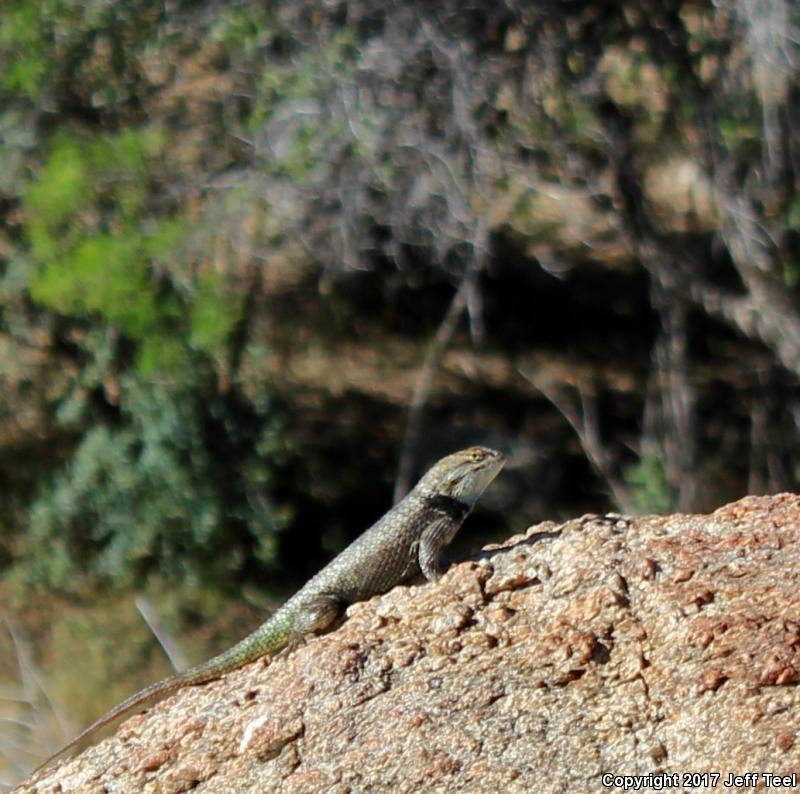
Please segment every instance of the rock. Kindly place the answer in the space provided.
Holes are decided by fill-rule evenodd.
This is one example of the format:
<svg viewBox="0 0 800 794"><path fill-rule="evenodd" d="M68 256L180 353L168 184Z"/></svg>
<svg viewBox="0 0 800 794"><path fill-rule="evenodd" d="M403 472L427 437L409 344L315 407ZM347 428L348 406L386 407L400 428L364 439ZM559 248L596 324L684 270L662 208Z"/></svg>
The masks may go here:
<svg viewBox="0 0 800 794"><path fill-rule="evenodd" d="M713 785L715 773L720 792L727 777L757 772L800 777L800 698L800 496L783 494L769 497L749 497L709 514L656 517L588 516L560 525L547 522L452 567L438 584L411 584L351 607L341 628L274 659L258 661L214 683L185 690L123 724L115 736L19 788L19 792L224 792L601 791L636 783L621 776L678 775L660 780L690 791Z"/></svg>

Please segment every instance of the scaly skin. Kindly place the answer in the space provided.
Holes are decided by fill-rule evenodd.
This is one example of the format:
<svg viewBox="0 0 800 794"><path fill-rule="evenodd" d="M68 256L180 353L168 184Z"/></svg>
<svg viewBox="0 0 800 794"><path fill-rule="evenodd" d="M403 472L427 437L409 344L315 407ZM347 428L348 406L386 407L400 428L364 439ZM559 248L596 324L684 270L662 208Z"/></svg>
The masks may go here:
<svg viewBox="0 0 800 794"><path fill-rule="evenodd" d="M258 658L295 644L304 636L324 631L348 604L385 592L420 571L430 582L440 577L441 551L452 539L478 499L504 465L505 457L500 453L484 447L473 447L452 454L440 460L426 473L410 493L313 577L266 622L230 649L197 666L153 684L134 694L100 718L42 764L36 771L79 746L105 726L182 687L205 683Z"/></svg>

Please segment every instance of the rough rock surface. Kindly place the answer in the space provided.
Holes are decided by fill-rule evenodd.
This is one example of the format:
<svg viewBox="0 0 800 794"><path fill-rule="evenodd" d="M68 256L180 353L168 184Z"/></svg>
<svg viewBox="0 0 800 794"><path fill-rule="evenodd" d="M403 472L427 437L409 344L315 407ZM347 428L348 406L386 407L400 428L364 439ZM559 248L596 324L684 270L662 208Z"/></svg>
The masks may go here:
<svg viewBox="0 0 800 794"><path fill-rule="evenodd" d="M545 523L450 568L440 583L404 586L351 608L341 628L277 659L259 661L216 682L184 691L124 723L116 735L18 789L22 792L288 792L441 791L566 792L622 790L604 786L603 775L678 774L673 791L713 790L713 778L684 779L687 773L719 773L716 790L723 791L727 775L761 774L800 775L800 496L745 497L708 515L633 518L588 516L560 525Z"/></svg>

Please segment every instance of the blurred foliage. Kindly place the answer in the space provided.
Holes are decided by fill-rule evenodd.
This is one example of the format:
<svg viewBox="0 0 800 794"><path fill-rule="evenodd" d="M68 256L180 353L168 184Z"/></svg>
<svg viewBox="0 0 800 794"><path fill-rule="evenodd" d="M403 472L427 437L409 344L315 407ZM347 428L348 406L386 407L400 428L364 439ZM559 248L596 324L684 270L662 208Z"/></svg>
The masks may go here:
<svg viewBox="0 0 800 794"><path fill-rule="evenodd" d="M40 179L27 190L23 200L32 255L39 267L29 283L33 299L70 317L94 314L141 344L140 365L146 375L160 362L172 365L176 362L182 306L165 278L160 284L154 273L177 251L182 233L178 222L167 219L147 225L143 216L147 198L146 164L159 146L158 136L127 131L119 136L88 143L59 137L43 167Z"/></svg>
<svg viewBox="0 0 800 794"><path fill-rule="evenodd" d="M271 2L8 0L0 28L0 383L0 565L21 585L78 592L87 587L132 587L159 576L184 583L265 584L265 574L290 569L299 579L386 509L390 477L411 396L430 411L412 448L418 467L459 444L485 440L553 465L505 474L516 487L505 512L520 525L531 517L626 506L641 510L706 509L728 494L794 486L800 409L798 142L797 8L778 1L758 15L754 3L493 3ZM438 327L445 351L424 395L416 375ZM547 386L547 400L525 376L535 370Z"/></svg>
<svg viewBox="0 0 800 794"><path fill-rule="evenodd" d="M625 478L630 488L630 492L633 503L638 513L643 515L652 514L663 514L668 512L673 504L674 496L667 476L666 465L663 455L655 453L650 453L642 457L637 463L632 465L627 469Z"/></svg>
<svg viewBox="0 0 800 794"><path fill-rule="evenodd" d="M16 583L77 593L96 586L130 587L155 574L173 581L226 583L252 576L274 564L277 534L291 512L270 496L273 474L284 450L280 402L264 389L255 398L222 381L236 368L246 293L194 247L185 211L169 196L170 182L180 172L170 164L169 138L160 124L140 125L130 92L143 83L141 50L153 33L158 4L138 3L121 13L105 4L13 2L0 41L0 62L15 64L4 74L4 88L15 95L20 123L32 109L89 99L92 105L116 109L114 123L97 125L74 119L51 130L43 126L34 142L20 137L32 169L12 184L23 223L1 279L7 307L4 328L18 339L52 337L49 355L69 366L52 394L37 406L52 434L73 438L61 468L42 467L24 514L25 534L12 524L3 529ZM9 499L8 520L20 516L18 499ZM13 383L14 369L5 369L6 382Z"/></svg>
<svg viewBox="0 0 800 794"><path fill-rule="evenodd" d="M94 98L98 105L128 99L132 81L136 77L139 53L135 47L156 32L156 26L162 18L164 4L150 0L141 0L115 7L101 0L8 0L3 7L3 25L0 29L0 88L12 95L23 96L33 102L47 103L60 90L96 90Z"/></svg>
<svg viewBox="0 0 800 794"><path fill-rule="evenodd" d="M138 583L153 570L170 579L225 581L240 575L250 566L268 564L275 555L274 533L285 524L286 512L266 501L274 455L281 449L279 411L273 399L240 400L240 393L219 394L208 356L224 354L240 319L243 296L232 293L221 274L211 271L199 272L188 290L185 275L178 284L169 273L184 270L186 223L174 216L154 217L153 206L164 136L154 130L132 130L82 139L65 133L56 135L38 176L22 196L30 255L29 295L38 303L78 323L82 363L78 383L56 408L56 419L85 429L66 466L31 504L24 550L16 566L18 579L41 587L76 592L98 581L121 588ZM107 405L105 420L93 414L99 388ZM131 367L128 349L137 350Z"/></svg>
<svg viewBox="0 0 800 794"><path fill-rule="evenodd" d="M241 318L242 297L231 294L219 273L205 272L197 277L193 295L181 295L168 270L183 253L182 242L187 233L185 222L176 217L154 218L147 213L152 184L148 173L158 166L157 155L163 150L163 136L157 132L127 130L119 135L88 142L69 137L58 137L37 181L26 191L23 201L32 255L39 267L30 280L30 296L66 316L82 317L91 313L140 344L138 362L141 373L148 376L155 368L174 368L191 349L213 354L223 347Z"/></svg>
<svg viewBox="0 0 800 794"><path fill-rule="evenodd" d="M99 582L123 588L142 581L152 572L195 587L204 582L233 582L254 565L269 563L275 554L274 533L284 525L287 513L263 501L270 488L275 457L281 451L281 428L271 401L239 407L238 412L207 383L186 381L169 385L150 383L127 377L120 384L118 416L113 424L96 424L87 430L65 470L31 505L27 555L20 561L19 572L27 581L40 587L76 592Z"/></svg>

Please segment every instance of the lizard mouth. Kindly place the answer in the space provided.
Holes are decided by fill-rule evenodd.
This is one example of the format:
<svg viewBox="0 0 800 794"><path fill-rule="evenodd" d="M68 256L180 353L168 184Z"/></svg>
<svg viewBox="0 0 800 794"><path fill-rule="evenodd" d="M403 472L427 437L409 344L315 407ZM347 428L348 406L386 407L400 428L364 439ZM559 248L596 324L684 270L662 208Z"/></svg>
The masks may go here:
<svg viewBox="0 0 800 794"><path fill-rule="evenodd" d="M496 477L506 463L506 456L499 452L485 447L478 447L468 450L468 455L470 459L470 472L463 478L461 492L456 497L472 507L488 486Z"/></svg>

